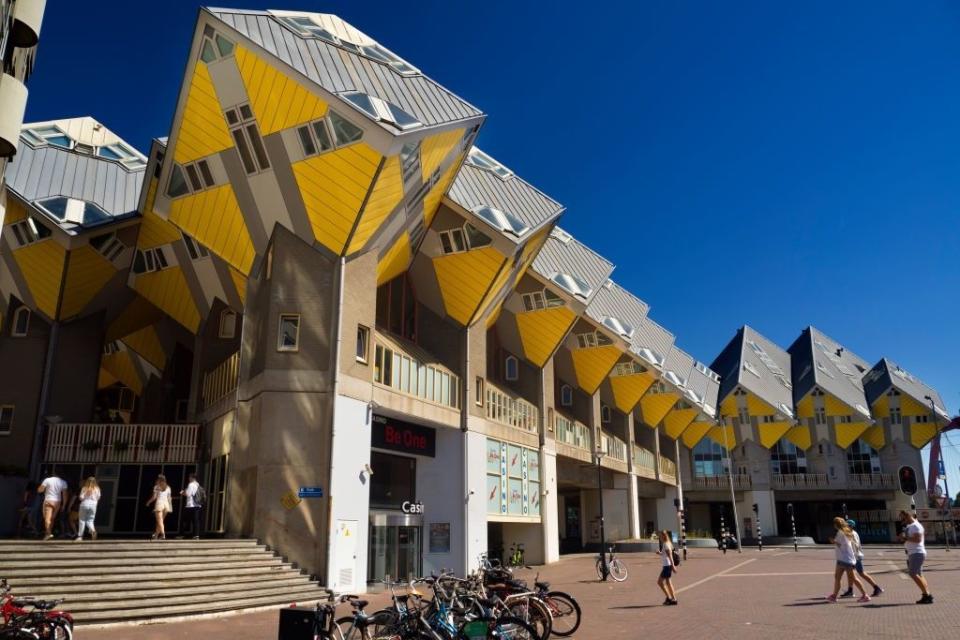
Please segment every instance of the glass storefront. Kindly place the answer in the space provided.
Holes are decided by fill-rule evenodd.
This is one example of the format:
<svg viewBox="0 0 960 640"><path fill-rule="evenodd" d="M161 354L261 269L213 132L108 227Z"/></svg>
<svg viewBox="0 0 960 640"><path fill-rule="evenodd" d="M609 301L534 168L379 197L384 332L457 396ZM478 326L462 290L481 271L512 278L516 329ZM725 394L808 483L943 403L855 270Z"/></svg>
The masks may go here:
<svg viewBox="0 0 960 640"><path fill-rule="evenodd" d="M371 451L371 466L374 471L370 484L370 510L367 581L374 582L385 580L407 580L421 575L422 565L423 531L422 515L410 506L416 504L416 458Z"/></svg>

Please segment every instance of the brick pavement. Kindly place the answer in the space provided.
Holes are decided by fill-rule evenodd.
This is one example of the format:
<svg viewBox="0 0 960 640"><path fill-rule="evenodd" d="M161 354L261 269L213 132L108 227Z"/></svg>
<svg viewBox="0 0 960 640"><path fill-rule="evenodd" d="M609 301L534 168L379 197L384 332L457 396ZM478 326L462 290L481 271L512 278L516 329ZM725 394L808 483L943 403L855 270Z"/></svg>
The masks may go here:
<svg viewBox="0 0 960 640"><path fill-rule="evenodd" d="M742 554L695 549L681 566L675 581L680 606L661 607L662 595L655 584L660 560L653 554L624 554L630 575L625 583L598 583L590 556L567 556L556 564L541 568L541 578L551 581L553 588L573 593L584 609L584 621L575 639L633 638L735 640L778 637L794 639L871 638L956 638L960 609L960 551L931 550L926 573L937 602L931 606L914 605L920 591L900 570L905 566L903 551L897 548L867 548L866 568L887 591L868 605L860 605L849 599L832 606L822 598L832 589L833 550L767 548L761 553L749 548ZM99 629L77 629L76 640L171 640L194 638L209 640L273 640L276 636L276 610L197 621ZM386 600L383 596L374 596L371 608Z"/></svg>

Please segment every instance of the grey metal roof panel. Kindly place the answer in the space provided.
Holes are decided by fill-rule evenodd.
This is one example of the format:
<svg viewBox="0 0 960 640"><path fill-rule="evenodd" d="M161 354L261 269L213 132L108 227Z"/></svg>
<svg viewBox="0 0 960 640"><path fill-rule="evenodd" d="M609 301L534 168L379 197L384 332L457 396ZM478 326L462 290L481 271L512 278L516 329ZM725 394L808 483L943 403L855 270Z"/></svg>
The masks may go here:
<svg viewBox="0 0 960 640"><path fill-rule="evenodd" d="M948 421L949 415L943 402L937 391L892 361L883 357L864 377L864 382L869 403L871 404L892 386L902 393L909 395L916 401L929 406L928 396L933 400L940 418Z"/></svg>
<svg viewBox="0 0 960 640"><path fill-rule="evenodd" d="M662 367L673 348L675 338L671 333L650 318L646 316L639 324L632 341L631 351L635 354L640 356L649 363ZM655 357L658 362L654 362L650 355Z"/></svg>
<svg viewBox="0 0 960 640"><path fill-rule="evenodd" d="M864 360L815 328L807 327L789 349L791 357L794 388L793 393L795 403L806 396L815 385L840 400L850 407L869 417L869 404L866 399L862 379L870 367Z"/></svg>
<svg viewBox="0 0 960 640"><path fill-rule="evenodd" d="M273 15L264 11L209 8L210 13L279 59L328 91L335 93L346 91L360 91L393 103L427 126L450 123L483 115L480 110L452 93L425 75L403 75L390 67L317 38L307 38L281 25Z"/></svg>
<svg viewBox="0 0 960 640"><path fill-rule="evenodd" d="M795 416L791 377L791 359L789 354L749 326L744 325L714 361L710 368L717 372L721 377L718 401L721 402L738 385L753 393L768 404L791 417Z"/></svg>
<svg viewBox="0 0 960 640"><path fill-rule="evenodd" d="M591 290L584 303L589 304L600 288L609 278L615 267L612 263L599 255L558 227L555 227L535 259L532 266L533 271L547 281L557 274L567 274L582 279Z"/></svg>
<svg viewBox="0 0 960 640"><path fill-rule="evenodd" d="M467 163L462 166L447 195L450 199L464 209L470 211L481 206L490 206L511 214L533 230L554 219L563 212L564 207L516 175L504 179L485 169L480 168Z"/></svg>
<svg viewBox="0 0 960 640"><path fill-rule="evenodd" d="M612 317L629 326L633 331L633 336L630 340L631 344L649 310L649 305L622 287L611 280L607 280L600 288L586 309L587 315L597 322L603 324L605 319Z"/></svg>
<svg viewBox="0 0 960 640"><path fill-rule="evenodd" d="M695 359L678 347L674 347L667 355L663 368L665 379L672 383L674 382L666 375L670 373L674 374L679 379L680 384L674 386L685 388L691 371L694 367Z"/></svg>

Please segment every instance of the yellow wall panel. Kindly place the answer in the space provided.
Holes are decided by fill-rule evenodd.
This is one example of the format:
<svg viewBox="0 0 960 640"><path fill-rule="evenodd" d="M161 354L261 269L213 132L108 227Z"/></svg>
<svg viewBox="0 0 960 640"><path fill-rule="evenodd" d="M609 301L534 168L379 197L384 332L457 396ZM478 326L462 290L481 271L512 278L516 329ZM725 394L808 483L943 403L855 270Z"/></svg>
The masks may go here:
<svg viewBox="0 0 960 640"><path fill-rule="evenodd" d="M166 361L166 355L155 327L148 326L124 337L123 341L126 345L159 370L163 371Z"/></svg>
<svg viewBox="0 0 960 640"><path fill-rule="evenodd" d="M608 375L623 353L615 346L611 345L572 349L571 354L578 386L588 394L593 394Z"/></svg>
<svg viewBox="0 0 960 640"><path fill-rule="evenodd" d="M361 249L401 201L403 197L403 187L399 157L393 156L386 159L368 199L349 246L348 253L352 253Z"/></svg>
<svg viewBox="0 0 960 640"><path fill-rule="evenodd" d="M861 437L861 439L868 443L872 447L878 451L885 446L885 433L882 425L874 425L866 430Z"/></svg>
<svg viewBox="0 0 960 640"><path fill-rule="evenodd" d="M389 281L403 273L409 265L412 257L409 234L405 231L387 251L379 261L377 267L377 286L381 285Z"/></svg>
<svg viewBox="0 0 960 640"><path fill-rule="evenodd" d="M112 385L118 382L117 378L107 371L101 366L98 373L98 389L103 389Z"/></svg>
<svg viewBox="0 0 960 640"><path fill-rule="evenodd" d="M179 129L176 136L174 159L179 164L187 163L219 152L234 145L230 135L207 68L205 64L198 62L195 66L194 73L191 79Z"/></svg>
<svg viewBox="0 0 960 640"><path fill-rule="evenodd" d="M777 411L764 401L751 392L746 397L746 404L751 417L755 416L774 415Z"/></svg>
<svg viewBox="0 0 960 640"><path fill-rule="evenodd" d="M421 142L421 160L422 176L430 177L452 150L461 143L465 129L454 130L438 133L428 137Z"/></svg>
<svg viewBox="0 0 960 640"><path fill-rule="evenodd" d="M805 451L809 449L812 445L812 435L809 427L801 425L802 426L796 426L787 431L783 438L785 438L796 446Z"/></svg>
<svg viewBox="0 0 960 640"><path fill-rule="evenodd" d="M931 416L931 410L929 405L920 402L905 394L901 394L900 401L901 414L904 416Z"/></svg>
<svg viewBox="0 0 960 640"><path fill-rule="evenodd" d="M170 220L233 267L245 274L249 274L256 252L231 184L226 184L172 201Z"/></svg>
<svg viewBox="0 0 960 640"><path fill-rule="evenodd" d="M713 423L709 422L692 422L683 432L681 437L685 446L691 449L697 445L702 439L713 427Z"/></svg>
<svg viewBox="0 0 960 640"><path fill-rule="evenodd" d="M656 379L649 373L640 373L624 376L610 376L610 383L616 407L625 414L631 412Z"/></svg>
<svg viewBox="0 0 960 640"><path fill-rule="evenodd" d="M560 343L576 319L574 312L566 307L556 307L548 309L517 313L515 317L525 357L530 362L541 369Z"/></svg>
<svg viewBox="0 0 960 640"><path fill-rule="evenodd" d="M107 330L105 341L109 342L120 339L127 335L152 324L160 320L163 316L162 312L141 296L136 296L124 309L111 324Z"/></svg>
<svg viewBox="0 0 960 640"><path fill-rule="evenodd" d="M120 351L115 353L103 356L101 363L101 367L112 376L128 387L138 396L142 394L144 381L140 378L134 366L131 353L126 351Z"/></svg>
<svg viewBox="0 0 960 640"><path fill-rule="evenodd" d="M931 423L914 423L909 426L911 444L918 449L923 447L931 441L936 434L937 428L935 424Z"/></svg>
<svg viewBox="0 0 960 640"><path fill-rule="evenodd" d="M259 125L262 136L321 118L326 114L328 106L326 102L284 73L276 69L247 49L237 45L235 52L235 60L247 91L252 109Z"/></svg>
<svg viewBox="0 0 960 640"><path fill-rule="evenodd" d="M39 311L52 319L56 314L61 288L66 251L62 245L49 238L13 251L13 256L17 263Z"/></svg>
<svg viewBox="0 0 960 640"><path fill-rule="evenodd" d="M2 222L4 226L9 225L22 220L26 218L28 214L24 205L16 199L8 196Z"/></svg>
<svg viewBox="0 0 960 640"><path fill-rule="evenodd" d="M871 409L873 417L878 420L889 416L890 412L889 407L889 398L885 395L881 395L874 403Z"/></svg>
<svg viewBox="0 0 960 640"><path fill-rule="evenodd" d="M823 396L824 400L824 407L828 416L845 416L852 415L855 411L845 403L828 393Z"/></svg>
<svg viewBox="0 0 960 640"><path fill-rule="evenodd" d="M174 319L194 334L198 332L200 321L200 315L182 271L179 267L174 267L155 272L142 274L135 278L132 286L138 293Z"/></svg>
<svg viewBox="0 0 960 640"><path fill-rule="evenodd" d="M736 399L737 397L731 393L725 397L720 406L721 416L736 417L738 416L738 408Z"/></svg>
<svg viewBox="0 0 960 640"><path fill-rule="evenodd" d="M356 143L340 149L294 163L292 168L317 240L330 250L341 254L369 190L381 158L374 150L364 143Z"/></svg>
<svg viewBox="0 0 960 640"><path fill-rule="evenodd" d="M764 447L769 449L773 446L783 437L790 431L793 425L792 422L776 422L772 423L763 423L757 426L759 438L759 443Z"/></svg>
<svg viewBox="0 0 960 640"><path fill-rule="evenodd" d="M70 255L65 282L60 314L61 319L69 318L81 312L87 305L118 272L113 265L90 246L85 245L72 250Z"/></svg>
<svg viewBox="0 0 960 640"><path fill-rule="evenodd" d="M501 266L506 262L506 258L491 246L459 253L434 257L432 261L447 315L465 327L469 322Z"/></svg>
<svg viewBox="0 0 960 640"><path fill-rule="evenodd" d="M423 201L424 223L425 228L429 228L436 213L439 207L440 201L451 185L462 163L463 157L462 153L459 158L442 174L435 186L428 192Z"/></svg>
<svg viewBox="0 0 960 640"><path fill-rule="evenodd" d="M474 321L484 316L488 311L492 310L492 305L498 300L498 294L502 293L511 278L512 271L508 262L506 259L493 281L488 288L486 295L480 304L474 316ZM502 303L502 295L499 299Z"/></svg>
<svg viewBox="0 0 960 640"><path fill-rule="evenodd" d="M147 209L141 220L137 243L137 247L143 250L172 243L181 238L181 233L175 225L165 220L152 211L152 209ZM173 201L176 203L180 201Z"/></svg>
<svg viewBox="0 0 960 640"><path fill-rule="evenodd" d="M647 393L640 401L641 415L645 424L652 428L656 427L673 407L680 398L679 394L673 393Z"/></svg>
<svg viewBox="0 0 960 640"><path fill-rule="evenodd" d="M235 287L241 302L245 304L245 300L247 283L247 277L232 267L228 267L230 275Z"/></svg>
<svg viewBox="0 0 960 640"><path fill-rule="evenodd" d="M863 435L866 430L871 426L870 423L862 422L857 422L853 423L848 423L836 424L834 427L834 436L835 442L840 448L845 449L851 444Z"/></svg>
<svg viewBox="0 0 960 640"><path fill-rule="evenodd" d="M728 451L732 449L736 446L736 436L734 428L730 425L721 426L711 426L705 435L719 445L726 448ZM684 435L692 429L693 425L684 432ZM693 423L696 425L701 423ZM710 423L702 423L709 425Z"/></svg>
<svg viewBox="0 0 960 640"><path fill-rule="evenodd" d="M664 433L669 437L675 440L680 437L685 430L694 420L699 414L699 410L694 408L687 409L675 409L670 411L663 419Z"/></svg>
<svg viewBox="0 0 960 640"><path fill-rule="evenodd" d="M546 227L528 240L521 250L520 258L515 267L504 270L507 278L513 273L512 281L509 286L511 292L520 281L547 238L551 227ZM497 297L497 293L503 291L503 287L495 285L491 290L489 300L484 302L481 316L486 314L488 318L486 324L488 328L494 324L509 293ZM490 307L495 302L495 306Z"/></svg>
<svg viewBox="0 0 960 640"><path fill-rule="evenodd" d="M800 419L814 418L814 406L813 397L808 394L799 401L796 406L797 417Z"/></svg>

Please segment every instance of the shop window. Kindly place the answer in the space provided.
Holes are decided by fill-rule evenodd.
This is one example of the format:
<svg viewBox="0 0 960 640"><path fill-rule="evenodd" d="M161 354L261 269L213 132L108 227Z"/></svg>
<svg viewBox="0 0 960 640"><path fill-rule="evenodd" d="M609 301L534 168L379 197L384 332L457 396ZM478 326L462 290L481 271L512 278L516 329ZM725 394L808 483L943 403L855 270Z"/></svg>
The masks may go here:
<svg viewBox="0 0 960 640"><path fill-rule="evenodd" d="M300 314L280 314L279 319L277 350L283 352L295 352L299 350Z"/></svg>
<svg viewBox="0 0 960 640"><path fill-rule="evenodd" d="M560 387L560 402L561 406L569 407L573 405L573 391L571 386L565 384Z"/></svg>
<svg viewBox="0 0 960 640"><path fill-rule="evenodd" d="M11 435L14 413L14 405L4 405L0 407L0 436Z"/></svg>
<svg viewBox="0 0 960 640"><path fill-rule="evenodd" d="M236 331L237 315L232 309L224 309L220 315L219 330L218 334L220 339L234 339Z"/></svg>
<svg viewBox="0 0 960 640"><path fill-rule="evenodd" d="M358 325L356 339L356 352L355 356L357 361L364 364L368 364L369 346L369 339L370 331L368 327L362 325Z"/></svg>
<svg viewBox="0 0 960 640"><path fill-rule="evenodd" d="M510 355L505 358L504 365L504 369L505 379L508 381L517 381L519 377L519 364L518 359L514 356Z"/></svg>
<svg viewBox="0 0 960 640"><path fill-rule="evenodd" d="M407 457L384 453L377 451L370 451L370 466L374 473L370 479L370 508L378 508L399 509L404 501L416 501L416 458Z"/></svg>
<svg viewBox="0 0 960 640"><path fill-rule="evenodd" d="M12 337L24 337L28 335L29 331L31 317L31 313L30 309L24 306L20 306L14 313L11 333Z"/></svg>

